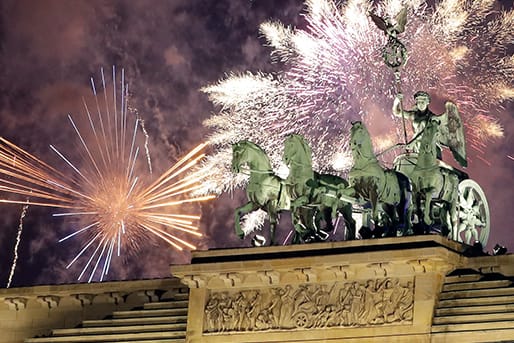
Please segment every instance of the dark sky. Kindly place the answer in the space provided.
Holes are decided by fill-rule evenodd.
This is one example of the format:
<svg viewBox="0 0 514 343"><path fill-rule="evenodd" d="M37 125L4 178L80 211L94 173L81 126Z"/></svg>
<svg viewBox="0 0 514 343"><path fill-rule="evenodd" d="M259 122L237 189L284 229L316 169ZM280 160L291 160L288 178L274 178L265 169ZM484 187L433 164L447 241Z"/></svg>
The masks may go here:
<svg viewBox="0 0 514 343"><path fill-rule="evenodd" d="M81 97L91 95L89 77L100 78L100 67L110 69L112 65L125 68L132 95L132 104L145 119L151 139L151 150L156 169L163 168L206 138L208 133L201 123L216 110L199 89L218 80L230 72L257 71L272 72L280 66L270 63L269 52L258 32L259 24L268 19L276 19L288 25L301 27L305 25L300 15L304 4L299 0L220 0L126 1L2 0L0 4L0 135L49 162L55 161L48 144L62 146L74 139L65 115L82 110ZM52 217L49 211L31 206L25 218L17 268L13 286L52 283L74 282L81 268L64 269L80 247L80 242L57 243L69 230L64 222ZM472 164L467 172L485 189L492 213L490 245L499 242L514 250L511 215L514 201L512 186L514 162L505 156L514 155L512 131L514 126L512 102L501 119L507 130L503 140L489 144L486 154L492 165ZM233 234L233 209L244 201L241 192L222 196L202 207L203 219L200 226L206 237L197 243L200 248L214 248L249 246L249 240L241 241ZM187 262L189 257L159 243L156 247L151 244L142 248L140 255L115 262L109 279L131 279L169 276L169 264ZM11 264L21 205L1 205L3 214L0 220L0 287L6 284Z"/></svg>

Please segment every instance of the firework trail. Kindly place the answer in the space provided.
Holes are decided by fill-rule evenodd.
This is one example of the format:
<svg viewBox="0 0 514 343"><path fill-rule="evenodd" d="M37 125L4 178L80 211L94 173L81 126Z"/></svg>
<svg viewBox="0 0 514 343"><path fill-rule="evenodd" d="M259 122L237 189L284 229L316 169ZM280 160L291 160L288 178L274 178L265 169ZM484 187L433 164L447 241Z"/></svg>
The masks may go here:
<svg viewBox="0 0 514 343"><path fill-rule="evenodd" d="M147 160L149 171L151 175L152 173L152 166L149 148L149 136L145 127L145 121L139 118L139 120L140 126L145 138L144 146Z"/></svg>
<svg viewBox="0 0 514 343"><path fill-rule="evenodd" d="M116 72L113 66L112 87L106 87L105 77L102 69L102 87L103 97L97 93L93 78L91 82L94 98L94 106L90 107L84 98L84 116L77 121L69 114L68 118L76 135L78 145L81 149L79 162L75 162L54 145L49 146L59 157L68 169L59 169L48 164L0 136L0 191L6 195L0 202L9 203L23 203L12 198L13 194L32 197L26 204L56 208L65 210L53 216L71 218L77 228L58 242L63 242L73 237L81 237L84 243L81 249L69 264L68 269L83 256L89 255L78 278L80 281L86 272L90 273L88 283L98 274L100 282L107 275L113 257L122 255L122 250L133 254L148 238L157 237L179 250L196 248L182 236L202 237L195 225L200 216L180 213L180 204L197 202L214 198L210 195L194 197L190 193L201 186L199 178L188 173L194 165L203 159L205 143L199 145L155 180L144 166L150 159L139 156L139 146L147 142L138 134L141 120L128 111L128 87L125 82L125 75L122 69L120 87L116 89ZM133 123L128 117L134 117Z"/></svg>
<svg viewBox="0 0 514 343"><path fill-rule="evenodd" d="M27 199L27 204L22 207L22 211L20 215L19 223L14 251L14 256L13 261L7 283L6 288L10 288L17 264L18 257L18 251L19 245L21 241L21 237L23 229L23 221L25 217L29 207L29 199Z"/></svg>
<svg viewBox="0 0 514 343"><path fill-rule="evenodd" d="M496 11L494 0L473 1L455 0L442 0L431 6L420 0L385 0L381 1L351 0L338 7L332 0L307 0L306 5L306 29L293 29L273 21L262 23L260 30L272 48L271 59L283 65L282 71L276 74L252 73L232 74L217 83L202 89L221 111L203 123L213 131L209 141L218 149L203 165L201 170L214 170L215 176L204 184L204 191L220 193L245 183L244 175L233 176L229 168L231 144L242 139L248 139L260 145L270 157L275 169L280 168L284 137L292 132L302 134L312 145L315 170L344 173L351 165L348 141L349 122L362 119L369 127L380 150L385 149L385 143L402 142L401 121L390 116L393 99L396 94L394 74L383 62L381 51L388 38L377 28L368 15L370 10L382 17L393 17L406 5L408 9L407 26L400 39L406 46L409 56L407 64L401 69L401 88L407 99L418 90L428 91L433 98L456 101L466 127L468 145L479 157L486 143L503 135L499 118L495 117L505 102L514 97L514 56L510 55L514 40L514 12ZM390 164L393 154L383 154L382 161Z"/></svg>

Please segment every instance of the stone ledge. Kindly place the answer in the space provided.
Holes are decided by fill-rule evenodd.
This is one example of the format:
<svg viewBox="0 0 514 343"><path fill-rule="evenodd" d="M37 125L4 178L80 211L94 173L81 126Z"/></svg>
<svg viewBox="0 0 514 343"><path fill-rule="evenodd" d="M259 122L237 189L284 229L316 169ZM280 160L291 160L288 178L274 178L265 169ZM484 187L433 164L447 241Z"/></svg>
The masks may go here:
<svg viewBox="0 0 514 343"><path fill-rule="evenodd" d="M191 288L206 288L211 289L273 286L287 283L291 284L363 279L387 277L400 277L433 272L445 274L461 265L463 257L461 253L464 249L463 245L435 235L418 236L355 241L252 248L197 251L193 253L193 263L189 265L171 266L171 273L179 278Z"/></svg>
<svg viewBox="0 0 514 343"><path fill-rule="evenodd" d="M14 297L28 299L37 299L43 297L70 297L74 298L78 295L97 296L95 295L106 294L118 300L120 295L139 291L154 290L167 290L171 288L184 287L177 278L167 278L165 279L157 279L126 281L117 281L97 283L68 284L56 285L48 285L14 288L0 289L0 301Z"/></svg>
<svg viewBox="0 0 514 343"><path fill-rule="evenodd" d="M388 238L332 242L316 243L296 245L243 248L227 249L217 249L205 251L192 251L192 257L191 264L199 264L244 261L264 260L280 258L308 257L341 254L354 254L380 251L407 250L413 250L424 248L442 247L448 250L461 254L466 250L465 246L457 242L450 240L438 235L423 235L419 236L415 236Z"/></svg>

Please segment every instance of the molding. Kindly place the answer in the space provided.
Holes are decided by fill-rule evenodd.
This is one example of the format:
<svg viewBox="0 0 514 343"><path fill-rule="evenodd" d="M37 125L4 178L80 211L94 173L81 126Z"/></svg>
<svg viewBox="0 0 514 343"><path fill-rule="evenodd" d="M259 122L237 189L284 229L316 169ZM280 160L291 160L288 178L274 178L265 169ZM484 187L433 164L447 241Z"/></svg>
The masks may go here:
<svg viewBox="0 0 514 343"><path fill-rule="evenodd" d="M61 297L52 295L48 295L46 296L39 296L38 295L37 300L44 308L53 309L51 308L56 308L59 304Z"/></svg>
<svg viewBox="0 0 514 343"><path fill-rule="evenodd" d="M91 305L93 304L93 300L96 296L96 294L72 294L73 298L80 303L81 306L83 307L87 305Z"/></svg>
<svg viewBox="0 0 514 343"><path fill-rule="evenodd" d="M125 302L127 295L127 294L119 292L110 292L106 294L109 296L109 300L116 305L118 305Z"/></svg>
<svg viewBox="0 0 514 343"><path fill-rule="evenodd" d="M205 276L193 275L186 275L180 280L184 283L190 288L203 288L207 285L207 281Z"/></svg>
<svg viewBox="0 0 514 343"><path fill-rule="evenodd" d="M25 309L28 301L28 299L24 297L12 297L10 298L5 298L4 301L8 306L10 310L15 310L17 311Z"/></svg>
<svg viewBox="0 0 514 343"><path fill-rule="evenodd" d="M144 290L136 292L135 293L136 295L142 298L147 302L154 302L159 301L159 297L156 293L156 290Z"/></svg>

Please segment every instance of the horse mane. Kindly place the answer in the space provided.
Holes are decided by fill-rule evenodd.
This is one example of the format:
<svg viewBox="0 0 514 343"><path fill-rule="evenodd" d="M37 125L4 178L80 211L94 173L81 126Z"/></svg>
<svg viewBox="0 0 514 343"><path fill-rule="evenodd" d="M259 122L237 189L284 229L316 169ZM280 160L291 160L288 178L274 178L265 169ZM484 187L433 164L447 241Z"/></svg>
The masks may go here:
<svg viewBox="0 0 514 343"><path fill-rule="evenodd" d="M241 140L236 143L236 144L241 145L246 145L250 146L250 147L261 151L264 152L262 148L256 144L249 140L248 140L244 139L246 140Z"/></svg>
<svg viewBox="0 0 514 343"><path fill-rule="evenodd" d="M312 151L309 144L305 138L301 135L297 134L291 134L286 138L286 142L290 141L294 143L296 147L300 147L303 151L304 153L309 159L312 163Z"/></svg>
<svg viewBox="0 0 514 343"><path fill-rule="evenodd" d="M264 150L258 145L251 141L245 139L240 141L236 143L237 146L241 146L245 149L249 149L253 150L259 154L260 154L269 167L271 169L272 169L271 162L268 156Z"/></svg>

